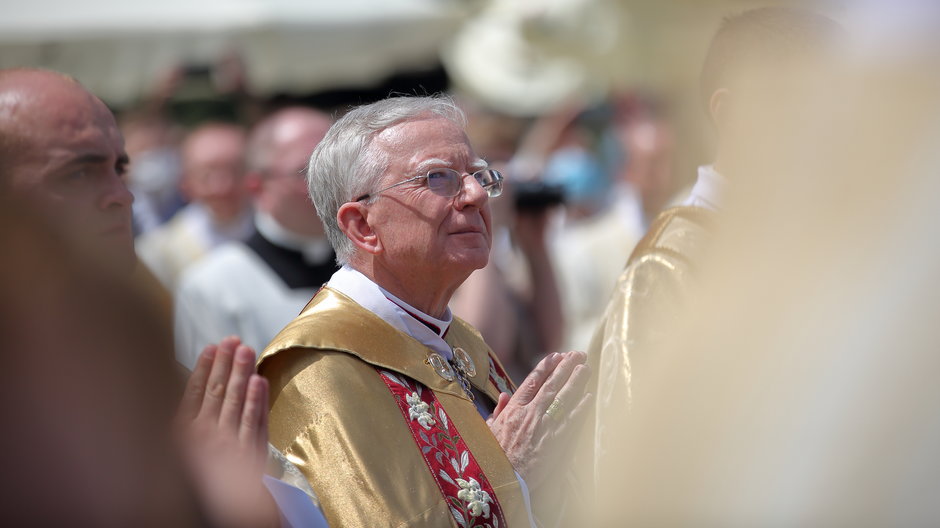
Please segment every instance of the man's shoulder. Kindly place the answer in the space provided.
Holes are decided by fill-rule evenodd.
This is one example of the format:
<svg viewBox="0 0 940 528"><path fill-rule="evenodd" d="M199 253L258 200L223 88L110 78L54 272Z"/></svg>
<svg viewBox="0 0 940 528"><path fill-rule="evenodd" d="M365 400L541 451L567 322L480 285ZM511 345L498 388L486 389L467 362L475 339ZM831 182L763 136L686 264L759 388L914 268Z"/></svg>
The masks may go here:
<svg viewBox="0 0 940 528"><path fill-rule="evenodd" d="M308 368L327 357L331 358L327 363L340 364L358 371L378 368L403 374L438 392L462 394L460 386L445 380L427 363L428 350L425 345L392 326L342 293L326 287L320 290L297 317L292 321L271 341L258 358L259 372L266 376L279 377ZM484 386L492 353L478 332L469 325L456 319L446 339L448 343L465 348L479 367L474 380ZM332 369L332 375L340 375L340 370Z"/></svg>
<svg viewBox="0 0 940 528"><path fill-rule="evenodd" d="M480 332L476 328L466 321L454 315L449 331L449 332L460 336L461 338L477 342L486 347L485 341Z"/></svg>
<svg viewBox="0 0 940 528"><path fill-rule="evenodd" d="M276 354L289 349L300 349L342 352L357 356L379 354L375 351L404 346L407 341L404 335L386 323L380 318L340 292L324 287L319 290L297 317L285 326L259 356L259 365Z"/></svg>
<svg viewBox="0 0 940 528"><path fill-rule="evenodd" d="M680 206L666 209L655 219L647 233L636 246L628 261L628 266L653 257L670 261L690 262L696 260L709 244L716 220L714 212L703 208L687 206Z"/></svg>

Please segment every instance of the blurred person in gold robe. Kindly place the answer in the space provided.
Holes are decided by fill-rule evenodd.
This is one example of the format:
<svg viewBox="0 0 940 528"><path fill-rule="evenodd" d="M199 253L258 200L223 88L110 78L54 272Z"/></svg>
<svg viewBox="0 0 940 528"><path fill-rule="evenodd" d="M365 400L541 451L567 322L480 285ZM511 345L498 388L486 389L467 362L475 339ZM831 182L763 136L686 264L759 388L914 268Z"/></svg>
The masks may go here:
<svg viewBox="0 0 940 528"><path fill-rule="evenodd" d="M473 271L487 265L492 239L489 201L501 193L502 177L474 152L464 131L465 115L450 99L399 97L359 107L338 120L312 153L308 170L309 191L342 267L260 356L259 372L271 381L271 440L311 481L330 525L352 527L534 527L535 517L552 523L559 506L565 504L564 476L552 472L555 457L565 456L576 420L587 407L585 354L578 352L549 355L515 391L502 366L476 330L451 314L448 304L454 291Z"/></svg>
<svg viewBox="0 0 940 528"><path fill-rule="evenodd" d="M673 328L656 357L647 361L642 394L635 396L628 429L619 438L620 448L607 465L622 477L617 483L618 502L604 503L600 525L675 526L933 526L939 517L940 415L938 296L940 162L936 151L940 133L940 54L937 40L940 8L932 2L868 1L855 3L840 19L848 32L841 61L815 79L817 86L801 104L799 135L786 129L772 139L791 155L781 163L734 182L708 258L699 261L695 299L658 322Z"/></svg>
<svg viewBox="0 0 940 528"><path fill-rule="evenodd" d="M618 476L619 468L608 463L620 450L624 431L633 426L629 417L632 401L646 398L651 385L647 373L653 363L683 361L686 353L665 354L664 343L676 329L670 319L692 301L702 262L711 251L713 234L722 220L729 189L740 182L783 166L791 155L779 138L797 132L803 124L802 100L816 73L824 70L827 52L842 29L827 17L804 10L788 8L759 8L725 19L712 41L701 74L701 97L719 138L713 164L700 167L697 182L681 205L665 210L656 218L628 260L589 349L589 362L595 375L592 390L597 396L592 423L586 435L579 462L587 480L595 482L601 502L612 498L604 492Z"/></svg>

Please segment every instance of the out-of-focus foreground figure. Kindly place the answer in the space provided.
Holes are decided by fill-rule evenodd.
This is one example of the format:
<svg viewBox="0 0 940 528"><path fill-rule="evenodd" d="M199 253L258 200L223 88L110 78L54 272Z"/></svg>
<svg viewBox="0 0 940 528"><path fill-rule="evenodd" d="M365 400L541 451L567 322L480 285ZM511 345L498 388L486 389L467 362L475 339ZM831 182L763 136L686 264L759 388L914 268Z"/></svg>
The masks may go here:
<svg viewBox="0 0 940 528"><path fill-rule="evenodd" d="M628 422L624 406L603 408L597 419L615 429L599 484L602 525L631 523L640 526L921 526L935 523L940 511L937 495L940 384L936 384L940 331L935 321L940 302L936 287L940 266L937 197L940 192L936 146L940 133L936 29L940 13L926 2L865 2L847 11L847 44L836 66L792 79L810 90L792 91L793 84L772 84L764 108L751 107L750 117L793 111L791 125L764 137L745 137L739 148L763 156L764 169L732 178L709 251L696 261L696 277L682 303L643 321L651 328L668 328L652 355L631 359L635 392ZM786 156L764 157L768 146ZM801 103L794 107L779 104L789 99ZM771 63L774 70L785 66L778 58Z"/></svg>
<svg viewBox="0 0 940 528"><path fill-rule="evenodd" d="M633 393L646 389L645 370L654 361L683 361L686 353L664 358L663 343L676 330L671 317L690 301L704 260L712 249L712 238L725 209L729 188L744 180L773 171L790 162L789 140L800 132L809 87L819 80L830 43L841 33L835 21L808 11L785 8L762 8L726 19L713 39L702 70L701 83L702 102L719 135L714 164L699 168L698 180L683 204L662 212L632 253L590 348L590 356L597 368L597 415L593 428L593 465L600 480L607 478L605 459L618 445L620 428L625 426Z"/></svg>
<svg viewBox="0 0 940 528"><path fill-rule="evenodd" d="M5 433L1 448L4 523L13 526L206 526L193 497L194 490L176 452L171 447L170 427L175 403L176 376L165 352L171 344L169 336L158 331L161 313L142 302L142 294L126 280L112 278L86 254L24 204L5 195L0 201L0 242L8 251L0 262L0 339L5 366L0 384L0 411Z"/></svg>
<svg viewBox="0 0 940 528"><path fill-rule="evenodd" d="M279 524L311 526L322 520L304 478L292 479L290 463L275 457L271 470L276 478L263 477L267 457L266 382L253 372L254 353L232 337L204 352L174 421L172 410L177 401L172 364L169 313L154 278L137 264L131 237L131 198L123 177L128 160L120 132L109 109L75 80L55 72L33 69L0 70L0 187L4 217L0 240L9 253L2 266L3 350L9 352L2 415L10 433L6 436L3 491L12 500L3 518L24 521L13 524L123 526L202 525L252 528Z"/></svg>

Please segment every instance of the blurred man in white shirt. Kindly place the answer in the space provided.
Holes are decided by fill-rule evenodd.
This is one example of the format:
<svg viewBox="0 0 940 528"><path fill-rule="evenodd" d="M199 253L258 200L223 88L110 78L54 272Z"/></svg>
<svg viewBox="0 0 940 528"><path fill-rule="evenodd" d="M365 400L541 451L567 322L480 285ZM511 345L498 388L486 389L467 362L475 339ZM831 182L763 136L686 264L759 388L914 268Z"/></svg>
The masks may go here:
<svg viewBox="0 0 940 528"><path fill-rule="evenodd" d="M327 115L309 108L291 107L274 113L253 130L249 144L247 185L254 194L256 211L253 232L245 242L233 242L222 246L183 274L177 291L175 323L178 360L191 369L202 348L229 335L239 335L247 345L260 351L297 314L336 270L335 257L307 192L304 169L310 154L329 129L331 121Z"/></svg>

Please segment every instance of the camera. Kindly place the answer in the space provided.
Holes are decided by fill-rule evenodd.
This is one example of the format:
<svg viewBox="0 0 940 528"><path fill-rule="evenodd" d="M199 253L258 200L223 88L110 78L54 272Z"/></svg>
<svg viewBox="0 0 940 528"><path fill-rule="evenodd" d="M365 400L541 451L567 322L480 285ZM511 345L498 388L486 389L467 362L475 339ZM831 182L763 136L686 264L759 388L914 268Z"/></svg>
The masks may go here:
<svg viewBox="0 0 940 528"><path fill-rule="evenodd" d="M537 181L517 181L512 183L514 199L514 204L517 211L541 211L556 206L565 204L565 198L564 191L561 185L551 184L535 180Z"/></svg>

